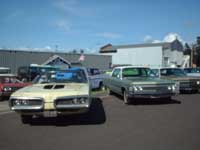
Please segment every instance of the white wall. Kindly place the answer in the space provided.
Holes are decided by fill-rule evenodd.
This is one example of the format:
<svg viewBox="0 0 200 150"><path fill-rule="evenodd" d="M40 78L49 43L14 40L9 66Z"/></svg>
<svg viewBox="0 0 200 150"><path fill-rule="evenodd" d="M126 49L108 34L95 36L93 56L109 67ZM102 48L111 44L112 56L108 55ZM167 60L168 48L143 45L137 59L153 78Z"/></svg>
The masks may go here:
<svg viewBox="0 0 200 150"><path fill-rule="evenodd" d="M154 47L150 47L132 48L128 48L118 49L117 52L112 54L112 62L114 65L121 64L141 65L150 66L161 66L162 64L162 48L161 46L158 46Z"/></svg>
<svg viewBox="0 0 200 150"><path fill-rule="evenodd" d="M171 49L167 49L163 51L163 57L168 57L169 59L169 66L173 64L181 65L183 61L183 52L182 51L178 51L174 50L172 51Z"/></svg>

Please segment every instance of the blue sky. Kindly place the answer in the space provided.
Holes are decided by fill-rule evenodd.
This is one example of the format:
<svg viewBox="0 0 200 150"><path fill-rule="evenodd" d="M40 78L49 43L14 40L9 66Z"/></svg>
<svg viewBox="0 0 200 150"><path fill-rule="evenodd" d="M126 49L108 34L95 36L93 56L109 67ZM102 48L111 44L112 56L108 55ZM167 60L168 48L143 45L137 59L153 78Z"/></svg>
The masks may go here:
<svg viewBox="0 0 200 150"><path fill-rule="evenodd" d="M125 0L121 1L113 0L101 0L97 1L91 0L0 0L0 48L10 48L21 49L25 48L38 49L42 48L48 50L55 49L57 44L59 50L87 49L87 52L97 52L98 48L108 43L117 44L134 44L146 42L157 42L168 41L172 39L176 36L184 42L195 42L196 36L200 36L200 13L199 8L200 4L200 0L156 0L152 1L146 0Z"/></svg>

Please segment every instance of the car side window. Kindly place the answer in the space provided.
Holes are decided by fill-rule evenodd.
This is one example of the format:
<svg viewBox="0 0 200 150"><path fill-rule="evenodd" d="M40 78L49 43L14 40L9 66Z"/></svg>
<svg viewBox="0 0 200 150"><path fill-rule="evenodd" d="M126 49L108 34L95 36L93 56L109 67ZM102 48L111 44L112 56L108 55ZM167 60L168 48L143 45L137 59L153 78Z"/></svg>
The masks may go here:
<svg viewBox="0 0 200 150"><path fill-rule="evenodd" d="M167 70L166 69L162 69L160 72L161 75L166 76L167 74Z"/></svg>
<svg viewBox="0 0 200 150"><path fill-rule="evenodd" d="M115 69L113 72L112 77L114 77L119 78L120 76L120 69Z"/></svg>

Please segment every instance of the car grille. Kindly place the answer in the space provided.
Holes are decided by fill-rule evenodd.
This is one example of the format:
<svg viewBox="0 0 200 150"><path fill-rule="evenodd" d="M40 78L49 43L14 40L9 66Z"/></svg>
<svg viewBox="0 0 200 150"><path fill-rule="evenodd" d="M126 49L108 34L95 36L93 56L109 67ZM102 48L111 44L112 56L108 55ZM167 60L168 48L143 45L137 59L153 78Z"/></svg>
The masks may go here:
<svg viewBox="0 0 200 150"><path fill-rule="evenodd" d="M173 92L170 90L168 90L168 86L170 85L143 85L141 86L143 90L141 91L139 91L139 93L144 94L164 94Z"/></svg>
<svg viewBox="0 0 200 150"><path fill-rule="evenodd" d="M149 86L151 87L143 87L143 90L146 91L152 91L150 90L159 91L168 90L167 86L155 86L157 87L153 86Z"/></svg>
<svg viewBox="0 0 200 150"><path fill-rule="evenodd" d="M181 81L180 83L180 87L197 87L197 85L196 81Z"/></svg>

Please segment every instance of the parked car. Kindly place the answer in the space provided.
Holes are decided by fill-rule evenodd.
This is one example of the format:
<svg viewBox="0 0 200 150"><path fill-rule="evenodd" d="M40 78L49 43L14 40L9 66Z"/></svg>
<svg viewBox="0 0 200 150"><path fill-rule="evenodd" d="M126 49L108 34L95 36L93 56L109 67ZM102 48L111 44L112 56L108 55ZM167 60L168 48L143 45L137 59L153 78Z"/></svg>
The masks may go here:
<svg viewBox="0 0 200 150"><path fill-rule="evenodd" d="M104 84L109 93L112 94L113 92L123 96L124 103L127 104L131 102L131 100L134 100L134 98L158 98L169 99L174 95L178 94L178 85L173 81L169 80L165 80L157 78L150 77L149 75L150 69L145 67L123 66L125 67L118 67L114 68L110 77L104 79Z"/></svg>
<svg viewBox="0 0 200 150"><path fill-rule="evenodd" d="M72 68L62 72L58 72L49 76L41 75L41 77L34 81L39 83L31 85L33 86L26 87L12 94L9 101L10 108L15 111L21 115L21 119L23 123L29 123L32 119L33 116L54 117L60 115L64 115L84 113L88 112L91 104L90 91L89 83L87 75L86 69L80 68Z"/></svg>
<svg viewBox="0 0 200 150"><path fill-rule="evenodd" d="M200 77L200 68L184 68L184 70L187 75L187 76Z"/></svg>
<svg viewBox="0 0 200 150"><path fill-rule="evenodd" d="M98 68L87 68L87 70L89 78L91 89L102 89L103 87L103 79L105 76L106 75L102 74Z"/></svg>
<svg viewBox="0 0 200 150"><path fill-rule="evenodd" d="M174 81L179 83L180 91L181 92L189 91L190 92L195 91L197 92L199 90L200 86L200 78L195 77L191 77L187 76L185 72L180 68L158 68L160 69L156 68L158 69L152 69L152 72L158 77L165 79L169 79L174 80Z"/></svg>
<svg viewBox="0 0 200 150"><path fill-rule="evenodd" d="M2 100L6 97L8 97L14 92L19 89L24 87L28 85L30 85L30 83L24 83L18 80L15 75L11 74L0 74L0 100Z"/></svg>
<svg viewBox="0 0 200 150"><path fill-rule="evenodd" d="M42 65L32 64L28 66L22 66L18 68L18 72L17 75L19 79L20 80L28 82L30 82L38 75L44 74L45 72L56 71L60 70L60 68L55 66L46 65Z"/></svg>

